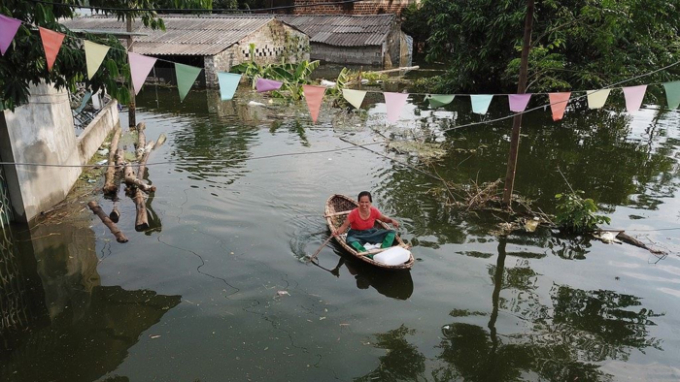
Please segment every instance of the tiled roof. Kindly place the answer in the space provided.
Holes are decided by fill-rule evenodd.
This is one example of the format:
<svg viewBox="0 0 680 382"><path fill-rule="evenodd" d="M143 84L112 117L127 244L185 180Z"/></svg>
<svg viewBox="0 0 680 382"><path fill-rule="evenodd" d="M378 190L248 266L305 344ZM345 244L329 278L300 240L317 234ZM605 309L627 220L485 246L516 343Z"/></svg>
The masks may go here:
<svg viewBox="0 0 680 382"><path fill-rule="evenodd" d="M245 17L226 15L199 16L195 15L162 15L166 30L153 30L144 26L141 20L136 20L132 31L146 34L146 36L135 36L133 49L136 53L158 55L214 55L219 53L271 22L274 18L270 16ZM124 32L126 29L124 21L119 21L115 17L94 16L90 17L82 17L62 22L68 29L78 29L117 32Z"/></svg>
<svg viewBox="0 0 680 382"><path fill-rule="evenodd" d="M395 15L353 16L319 15L318 16L304 15L295 16L281 15L277 15L276 17L288 24L298 28L302 31L310 36L310 42L322 43L337 46L377 46L381 45L388 35L396 20Z"/></svg>

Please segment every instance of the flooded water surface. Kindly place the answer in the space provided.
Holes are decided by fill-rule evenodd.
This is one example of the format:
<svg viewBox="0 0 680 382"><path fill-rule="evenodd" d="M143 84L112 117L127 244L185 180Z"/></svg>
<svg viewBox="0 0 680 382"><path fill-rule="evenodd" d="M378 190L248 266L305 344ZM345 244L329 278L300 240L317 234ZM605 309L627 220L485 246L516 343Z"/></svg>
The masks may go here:
<svg viewBox="0 0 680 382"><path fill-rule="evenodd" d="M145 121L148 141L165 132L169 140L150 156L147 180L158 188L147 201L151 228L136 233L134 203L120 191L121 228L131 241L119 245L97 217L84 210L77 218L49 219L33 228L14 227L2 250L3 310L12 313L3 320L0 354L0 380L5 381L499 381L538 380L557 381L680 380L680 197L676 194L680 183L680 114L649 105L632 116L617 109L589 110L581 104L569 109L563 121L553 122L548 109L525 115L515 190L547 213L555 213L554 195L573 188L596 200L615 228L669 254L665 257L627 244L613 244L541 230L500 237L498 227L503 217L493 213L476 213L445 205L435 191L443 185L437 177L456 183L489 182L504 177L512 120L479 123L508 115L506 103L495 99L489 116L472 115L468 99L460 97L444 108L430 110L422 96L412 96L398 124L387 125L382 95L370 93L362 111L343 113L324 105L319 122L312 124L304 107L282 104L248 94L224 103L212 92L192 92L181 105L174 90L146 86L138 98L138 121ZM329 236L323 215L325 200L335 192L355 197L361 190L373 191L375 207L402 222L400 233L418 260L410 272L377 270L348 256L335 243L322 249L316 265L304 262ZM100 198L99 202L108 213L113 202ZM125 112L120 125L127 126Z"/></svg>

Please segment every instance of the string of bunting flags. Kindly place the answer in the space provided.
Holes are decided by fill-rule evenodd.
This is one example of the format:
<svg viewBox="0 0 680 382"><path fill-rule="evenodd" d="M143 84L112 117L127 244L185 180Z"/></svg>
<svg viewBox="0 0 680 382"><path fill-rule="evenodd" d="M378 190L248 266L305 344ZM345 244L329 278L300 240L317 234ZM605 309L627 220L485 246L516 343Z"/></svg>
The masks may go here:
<svg viewBox="0 0 680 382"><path fill-rule="evenodd" d="M410 94L401 93L347 89L342 89L343 98L356 109L360 108L367 93L372 92L383 93L387 110L387 120L391 123L397 122ZM473 113L485 115L494 97L503 95L485 94L425 94L425 98L433 109L450 104L458 96L469 96ZM158 59L133 52L127 52L134 91L138 94ZM39 31L44 48L48 71L52 70L62 44L66 35L39 26ZM96 74L108 52L110 47L82 39L86 60L87 74L90 79ZM183 101L203 69L170 61L166 62L174 63L180 100ZM0 53L4 56L23 21L0 14ZM311 85L303 85L303 93L313 121L317 121L325 93L326 87ZM218 72L218 80L221 100L231 100L236 92L242 75L225 72ZM648 85L621 87L624 94L627 112L632 113L640 110ZM555 92L548 95L553 121L562 120L572 92ZM607 88L585 91L589 109L598 109L604 106L612 89ZM507 94L510 112L521 113L525 111L533 95L542 93ZM680 104L680 81L662 83L666 93L668 109L676 109ZM256 81L256 91L260 93L278 90L282 87L282 82L258 77Z"/></svg>

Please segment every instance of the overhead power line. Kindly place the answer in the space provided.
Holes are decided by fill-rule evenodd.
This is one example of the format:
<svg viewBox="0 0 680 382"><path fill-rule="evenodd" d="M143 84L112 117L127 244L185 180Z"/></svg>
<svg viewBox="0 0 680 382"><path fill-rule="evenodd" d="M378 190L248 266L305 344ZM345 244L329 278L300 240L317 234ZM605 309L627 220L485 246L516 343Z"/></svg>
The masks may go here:
<svg viewBox="0 0 680 382"><path fill-rule="evenodd" d="M58 3L42 0L29 0L32 2L48 5L82 9L87 9L95 11L108 12L153 12L182 13L186 12L199 13L249 13L273 11L300 8L311 8L320 6L352 4L355 3L368 1L370 0L355 0L331 1L320 3L280 6L276 7L252 9L212 9L194 8L190 9L180 8L126 8L104 7L89 6L72 4Z"/></svg>

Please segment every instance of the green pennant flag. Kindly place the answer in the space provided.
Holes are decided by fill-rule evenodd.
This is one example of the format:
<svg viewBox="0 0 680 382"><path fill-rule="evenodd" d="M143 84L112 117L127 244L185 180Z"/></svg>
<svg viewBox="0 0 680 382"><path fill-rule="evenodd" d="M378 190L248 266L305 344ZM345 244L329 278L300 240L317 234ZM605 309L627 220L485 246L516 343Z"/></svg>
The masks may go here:
<svg viewBox="0 0 680 382"><path fill-rule="evenodd" d="M680 104L680 81L671 82L663 83L666 92L668 108L672 110L677 108Z"/></svg>
<svg viewBox="0 0 680 382"><path fill-rule="evenodd" d="M200 73L202 69L195 67L177 63L175 63L176 74L180 99L181 103L185 97L190 89L193 85L196 79Z"/></svg>
<svg viewBox="0 0 680 382"><path fill-rule="evenodd" d="M432 108L436 108L447 105L453 101L455 97L455 95L454 95L431 94L426 96L426 99L428 99L429 103Z"/></svg>

